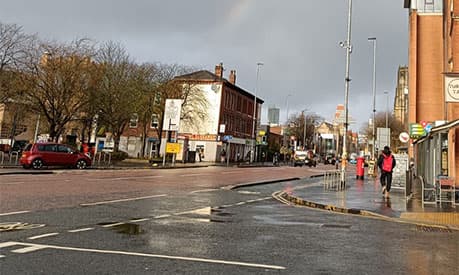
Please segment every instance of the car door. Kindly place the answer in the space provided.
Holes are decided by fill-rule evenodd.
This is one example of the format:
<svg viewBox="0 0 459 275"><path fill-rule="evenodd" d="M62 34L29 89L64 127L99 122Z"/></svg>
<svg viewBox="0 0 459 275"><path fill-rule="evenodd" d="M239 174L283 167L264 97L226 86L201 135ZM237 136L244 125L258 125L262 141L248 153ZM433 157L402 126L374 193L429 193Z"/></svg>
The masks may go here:
<svg viewBox="0 0 459 275"><path fill-rule="evenodd" d="M57 147L58 157L58 165L71 165L75 164L77 156L77 154L75 154L73 149L65 145L61 144L60 143Z"/></svg>
<svg viewBox="0 0 459 275"><path fill-rule="evenodd" d="M46 166L47 165L56 165L57 157L57 145L55 144L45 144L41 146L39 146L39 149L41 156L42 159Z"/></svg>

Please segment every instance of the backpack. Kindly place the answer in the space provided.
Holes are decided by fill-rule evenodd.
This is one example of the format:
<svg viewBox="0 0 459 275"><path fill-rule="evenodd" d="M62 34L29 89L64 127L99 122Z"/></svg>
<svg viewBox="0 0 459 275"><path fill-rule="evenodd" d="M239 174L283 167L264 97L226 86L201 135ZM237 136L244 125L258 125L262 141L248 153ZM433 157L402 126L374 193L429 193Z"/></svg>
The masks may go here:
<svg viewBox="0 0 459 275"><path fill-rule="evenodd" d="M382 170L387 172L391 172L393 167L393 158L392 154L387 155L383 154L383 157Z"/></svg>

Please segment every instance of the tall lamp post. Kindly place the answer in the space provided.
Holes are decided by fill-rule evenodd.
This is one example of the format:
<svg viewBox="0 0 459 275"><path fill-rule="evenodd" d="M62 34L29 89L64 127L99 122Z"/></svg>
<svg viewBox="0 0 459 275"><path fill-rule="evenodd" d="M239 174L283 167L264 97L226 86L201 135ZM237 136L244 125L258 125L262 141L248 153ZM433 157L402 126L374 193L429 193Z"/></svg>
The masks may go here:
<svg viewBox="0 0 459 275"><path fill-rule="evenodd" d="M373 42L373 112L372 133L372 151L371 155L373 160L375 160L376 156L375 135L375 115L376 111L375 107L376 87L376 48L377 42L376 37L372 37L368 38L368 42Z"/></svg>
<svg viewBox="0 0 459 275"><path fill-rule="evenodd" d="M348 0L348 15L347 34L347 38L345 42L340 42L340 46L346 49L346 56L345 79L345 122L344 127L345 125L343 140L342 160L341 173L341 185L344 186L345 184L346 173L347 153L347 137L349 117L348 110L349 88L350 82L351 80L349 75L350 67L350 55L352 51L351 36L351 28L352 6L352 0Z"/></svg>
<svg viewBox="0 0 459 275"><path fill-rule="evenodd" d="M386 94L386 116L385 127L388 128L388 120L389 104L389 93L388 91L384 91L384 94Z"/></svg>
<svg viewBox="0 0 459 275"><path fill-rule="evenodd" d="M286 104L285 102L286 108L286 113L285 128L287 128L286 126L288 125L289 111L289 102L288 100L290 96L293 96L290 94L288 94L286 98ZM284 135L283 133L284 138L283 145L287 147L287 136L285 130L284 131Z"/></svg>
<svg viewBox="0 0 459 275"><path fill-rule="evenodd" d="M257 119L256 115L257 99L258 88L259 76L260 66L265 65L261 62L258 62L257 65L256 81L255 92L254 102L253 117L252 140L253 138L253 149L251 153L251 162L253 162L255 157L256 142L256 138L255 134L256 130L256 125Z"/></svg>

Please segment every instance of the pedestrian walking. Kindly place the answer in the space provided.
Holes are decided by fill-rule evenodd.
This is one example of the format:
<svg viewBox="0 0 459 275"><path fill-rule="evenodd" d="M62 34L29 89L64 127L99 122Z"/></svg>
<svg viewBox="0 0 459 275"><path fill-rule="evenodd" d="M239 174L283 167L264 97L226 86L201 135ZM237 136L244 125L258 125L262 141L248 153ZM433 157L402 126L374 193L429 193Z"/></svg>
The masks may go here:
<svg viewBox="0 0 459 275"><path fill-rule="evenodd" d="M389 198L389 193L391 188L393 167L394 168L396 164L396 163L395 159L392 154L389 147L385 145L384 149L378 159L378 160L377 164L381 171L380 182L382 186L382 191L383 195L387 198Z"/></svg>

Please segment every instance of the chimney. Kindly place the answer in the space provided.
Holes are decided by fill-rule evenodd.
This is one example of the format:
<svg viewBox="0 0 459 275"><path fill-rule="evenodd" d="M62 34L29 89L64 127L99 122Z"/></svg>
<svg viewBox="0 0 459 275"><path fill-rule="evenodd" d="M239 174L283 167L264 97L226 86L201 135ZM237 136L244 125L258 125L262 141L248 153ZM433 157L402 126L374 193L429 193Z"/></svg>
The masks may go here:
<svg viewBox="0 0 459 275"><path fill-rule="evenodd" d="M215 66L215 75L220 78L223 78L223 64L222 62L220 63L219 64Z"/></svg>
<svg viewBox="0 0 459 275"><path fill-rule="evenodd" d="M233 84L234 86L236 83L236 70L231 70L230 73L229 78L229 82Z"/></svg>

